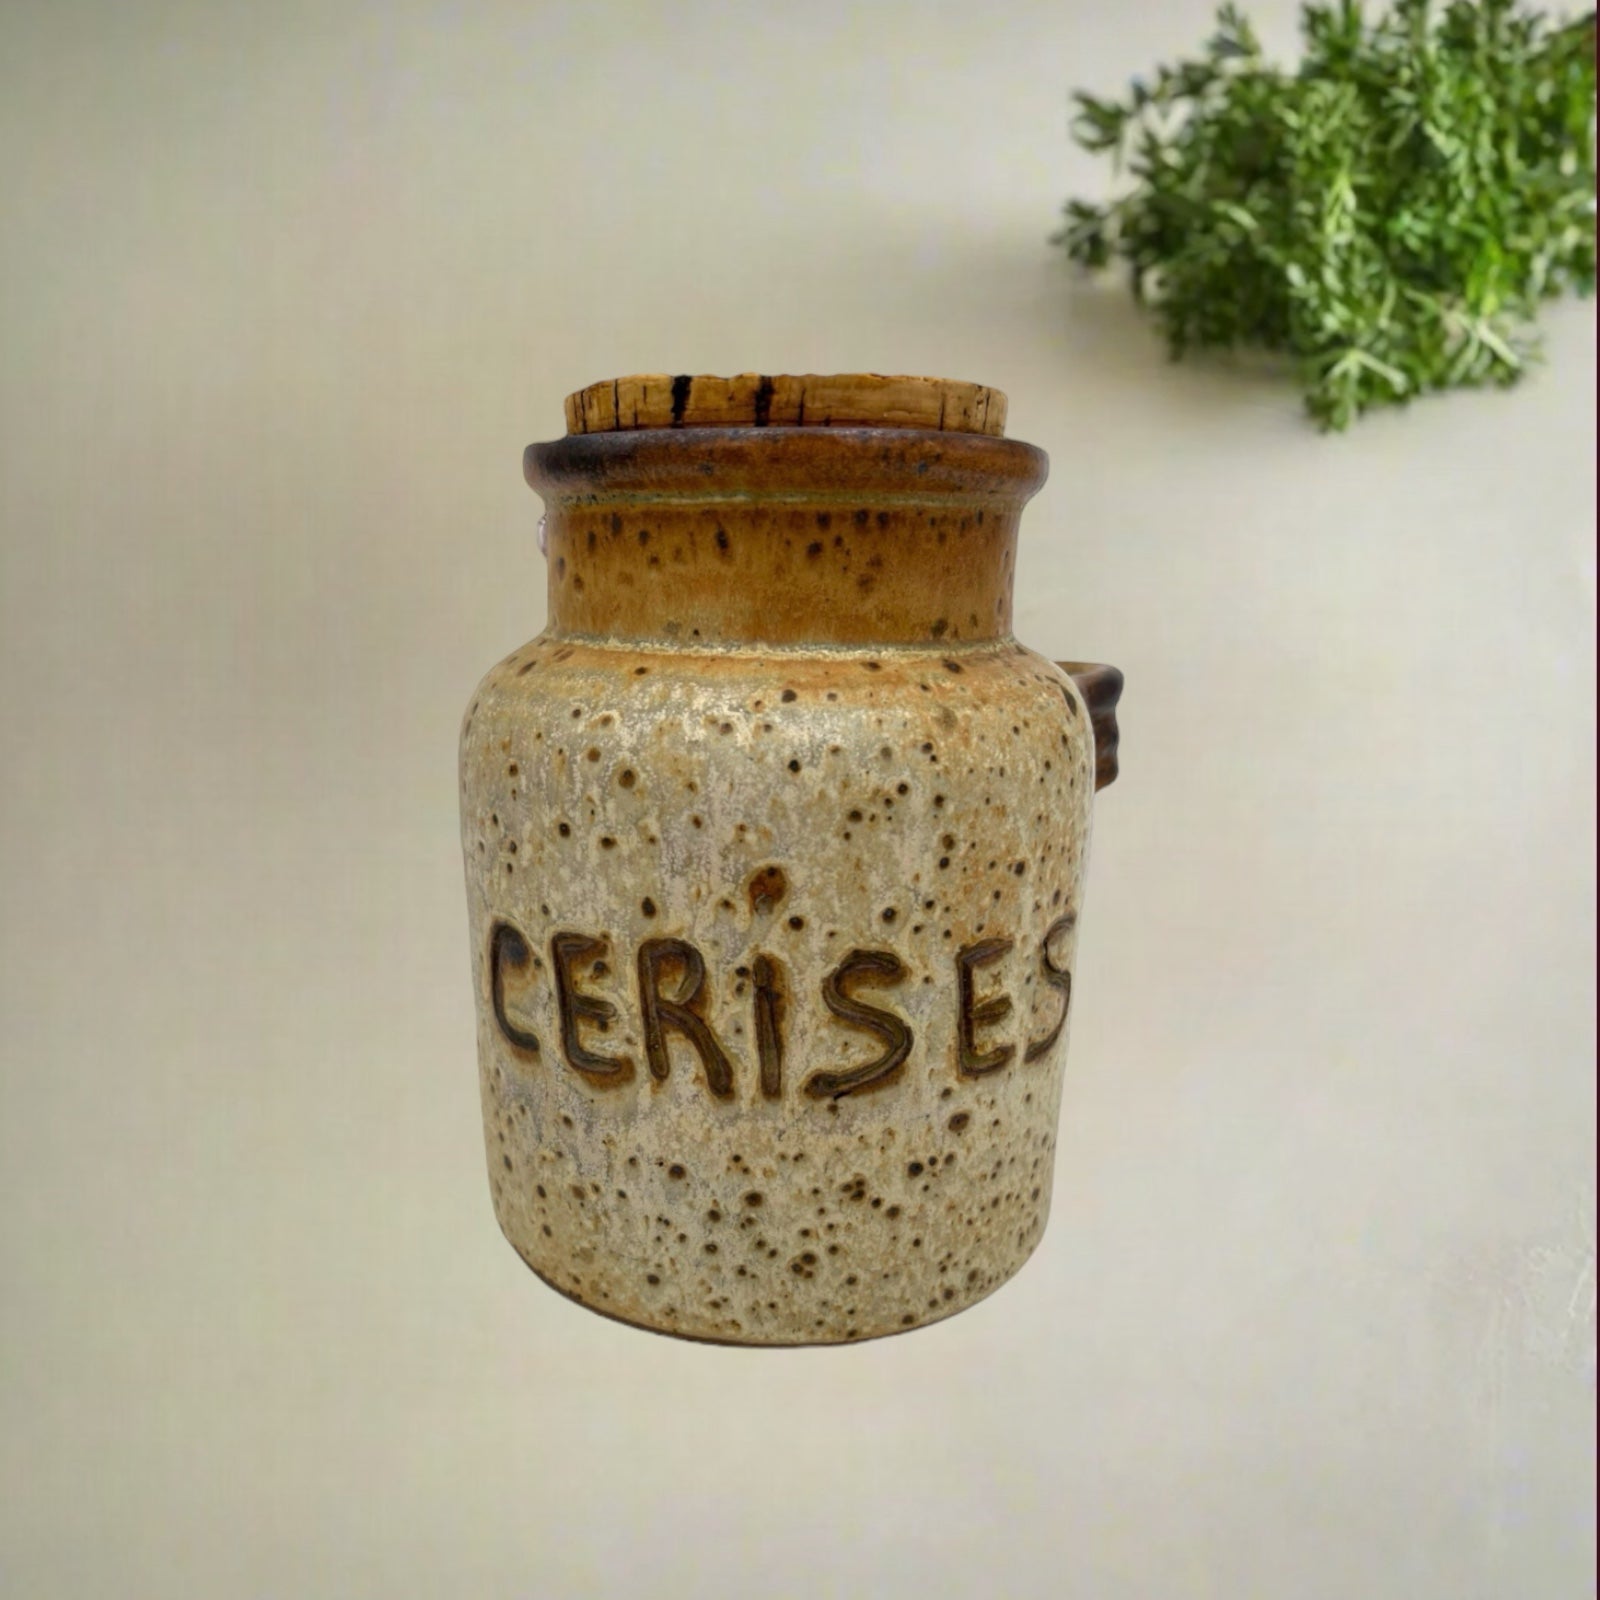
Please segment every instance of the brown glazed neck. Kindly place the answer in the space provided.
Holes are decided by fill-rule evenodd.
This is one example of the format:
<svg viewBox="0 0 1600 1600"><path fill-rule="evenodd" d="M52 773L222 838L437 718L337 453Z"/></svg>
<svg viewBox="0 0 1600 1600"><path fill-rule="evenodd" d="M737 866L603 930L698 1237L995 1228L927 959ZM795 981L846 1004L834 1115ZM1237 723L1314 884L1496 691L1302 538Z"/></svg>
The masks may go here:
<svg viewBox="0 0 1600 1600"><path fill-rule="evenodd" d="M524 476L545 502L551 634L675 646L960 646L1010 637L1016 536L1022 508L1046 478L1047 458L1033 446L987 434L878 426L702 426L588 432L527 448Z"/></svg>

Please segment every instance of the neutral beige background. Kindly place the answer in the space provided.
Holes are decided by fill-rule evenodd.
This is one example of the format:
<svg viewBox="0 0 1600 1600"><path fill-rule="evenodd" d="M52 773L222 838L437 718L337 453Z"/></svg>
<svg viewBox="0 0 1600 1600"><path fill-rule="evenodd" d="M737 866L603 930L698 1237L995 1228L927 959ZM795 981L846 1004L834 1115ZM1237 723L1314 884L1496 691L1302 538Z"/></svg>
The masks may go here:
<svg viewBox="0 0 1600 1600"><path fill-rule="evenodd" d="M1553 312L1548 366L1520 392L1440 401L1327 440L1263 377L1169 366L1118 294L1078 293L1045 241L1061 198L1102 178L1065 140L1067 90L1108 87L1204 34L1205 4L157 4L12 3L0 13L0 737L5 766L0 837L0 1590L15 1596L903 1596L1539 1600L1594 1592L1594 321L1587 306ZM543 576L519 451L559 431L565 391L628 370L918 371L997 384L1054 469L1024 531L1018 633L1037 649L1125 667L1124 778L1101 798L1052 1224L1032 1265L987 1304L936 1329L854 1350L752 1354L675 1344L592 1318L538 1286L496 1234L483 1174L453 772L458 717L480 672L542 625ZM1292 8L1261 4L1267 34L1289 43Z"/></svg>

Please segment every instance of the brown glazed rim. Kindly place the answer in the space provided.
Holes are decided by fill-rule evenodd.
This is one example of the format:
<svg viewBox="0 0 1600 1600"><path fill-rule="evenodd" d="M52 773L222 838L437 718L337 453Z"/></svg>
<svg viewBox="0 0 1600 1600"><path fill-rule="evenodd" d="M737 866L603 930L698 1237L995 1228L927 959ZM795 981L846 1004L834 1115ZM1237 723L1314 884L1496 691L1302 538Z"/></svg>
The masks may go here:
<svg viewBox="0 0 1600 1600"><path fill-rule="evenodd" d="M938 500L1010 502L1018 507L1045 482L1049 458L1035 446L990 435L895 427L793 427L769 426L632 430L579 434L528 446L523 458L526 482L547 501L605 503L634 496L706 502L753 495L821 504L833 501L925 503Z"/></svg>
<svg viewBox="0 0 1600 1600"><path fill-rule="evenodd" d="M652 429L722 427L884 427L1003 437L1008 403L1004 394L987 386L958 380L884 374L782 375L747 373L734 376L639 374L593 383L565 398L567 432L573 436Z"/></svg>

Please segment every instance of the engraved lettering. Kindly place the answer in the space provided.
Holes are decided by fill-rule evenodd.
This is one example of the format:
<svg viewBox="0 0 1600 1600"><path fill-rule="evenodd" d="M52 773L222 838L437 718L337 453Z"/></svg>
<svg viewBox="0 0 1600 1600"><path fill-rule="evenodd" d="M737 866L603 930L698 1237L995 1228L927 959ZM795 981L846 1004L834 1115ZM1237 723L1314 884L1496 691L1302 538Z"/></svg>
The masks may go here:
<svg viewBox="0 0 1600 1600"><path fill-rule="evenodd" d="M1054 1025L1044 1037L1028 1044L1024 1056L1025 1063L1035 1061L1052 1049L1060 1037L1066 1022L1071 1003L1072 977L1070 970L1057 966L1052 958L1051 945L1075 926L1076 912L1069 912L1056 920L1047 931L1041 949L1042 974L1047 984L1061 992L1060 1014Z"/></svg>
<svg viewBox="0 0 1600 1600"><path fill-rule="evenodd" d="M978 1001L975 992L975 973L977 969L998 959L1013 948L1014 940L993 938L965 947L957 956L959 986L958 1071L964 1077L982 1076L1000 1069L1011 1061L1016 1051L1013 1044L997 1045L987 1051L980 1051L976 1037L977 1029L1000 1021L1012 1011L1012 1002L1009 996L999 993Z"/></svg>
<svg viewBox="0 0 1600 1600"><path fill-rule="evenodd" d="M881 1056L854 1068L815 1072L804 1082L805 1093L814 1098L839 1097L881 1087L893 1079L910 1055L914 1037L908 1024L898 1015L862 1002L850 995L847 986L858 980L878 986L892 986L906 977L906 966L891 952L879 950L851 952L825 980L821 991L829 1011L841 1020L880 1039L886 1046Z"/></svg>
<svg viewBox="0 0 1600 1600"><path fill-rule="evenodd" d="M671 1076L673 1034L697 1055L708 1091L723 1102L742 1094L774 1105L798 1088L809 1100L835 1100L900 1082L915 1045L912 1023L869 992L908 983L912 971L900 955L883 948L851 949L819 985L828 1015L873 1040L869 1060L816 1070L786 1062L787 1034L807 1004L791 965L770 954L755 952L728 976L729 994L712 982L707 955L683 937L659 937L642 941L635 956L644 1065L656 1084ZM990 936L956 950L955 1069L964 1080L1042 1059L1060 1043L1070 1019L1073 985L1069 948L1077 913L1068 910L1049 925L1039 949L1038 993L1012 1038L1006 1037L1019 1006L992 968L1017 947L1014 938ZM633 1080L637 1060L618 1042L611 1054L599 1047L633 1021L612 1001L584 986L609 980L614 939L561 930L550 938L549 953L562 1059L597 1088L616 1087ZM542 956L512 920L491 916L485 950L488 1015L505 1046L525 1062L543 1058L556 1029L542 1019ZM726 1027L742 1037L748 1025L756 1071L746 1090L736 1081L746 1066L728 1049ZM744 1027L732 1021L730 1013L748 1003ZM1029 1037L1028 1025L1045 1025L1040 1037Z"/></svg>
<svg viewBox="0 0 1600 1600"><path fill-rule="evenodd" d="M782 1090L782 1061L783 1057L782 1026L785 1001L782 967L775 959L759 954L752 963L755 1023L761 1093L768 1098L779 1098Z"/></svg>
<svg viewBox="0 0 1600 1600"><path fill-rule="evenodd" d="M649 1069L654 1079L665 1082L671 1069L666 1033L670 1027L687 1039L701 1059L709 1089L721 1099L733 1095L732 1065L703 1016L705 963L700 951L685 941L669 937L645 940L639 949L637 961L645 1050ZM663 968L675 964L681 971L676 996L670 999L662 993Z"/></svg>
<svg viewBox="0 0 1600 1600"><path fill-rule="evenodd" d="M489 944L489 973L493 1015L502 1036L518 1052L533 1055L540 1053L540 1044L536 1035L512 1022L506 1010L504 987L504 967L509 966L519 970L529 967L532 954L523 935L510 922L498 921L492 926Z"/></svg>
<svg viewBox="0 0 1600 1600"><path fill-rule="evenodd" d="M592 956L599 957L607 948L605 941L572 932L559 932L552 936L551 947L564 1054L570 1066L603 1086L617 1086L631 1079L633 1068L630 1058L607 1056L584 1047L579 1034L579 1024L585 1021L605 1030L617 1014L615 1005L598 997L581 993L577 988L573 965Z"/></svg>

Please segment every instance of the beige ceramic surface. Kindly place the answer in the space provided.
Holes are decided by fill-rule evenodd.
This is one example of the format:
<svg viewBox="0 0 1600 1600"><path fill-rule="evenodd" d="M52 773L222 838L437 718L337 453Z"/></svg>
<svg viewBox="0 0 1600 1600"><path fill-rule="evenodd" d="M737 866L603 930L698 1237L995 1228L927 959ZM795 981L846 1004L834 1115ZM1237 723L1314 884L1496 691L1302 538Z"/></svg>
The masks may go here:
<svg viewBox="0 0 1600 1600"><path fill-rule="evenodd" d="M502 1230L531 1267L569 1297L622 1320L693 1337L754 1344L834 1343L899 1332L962 1310L1012 1275L1040 1239L1048 1209L1097 750L1088 707L1066 673L1017 644L1008 627L1019 514L1044 473L1038 452L986 436L981 423L940 433L903 429L904 400L879 379L808 379L856 421L891 423L845 433L816 407L809 422L721 434L658 416L611 447L534 447L528 477L546 498L552 624L483 680L462 723L462 813L490 1181ZM695 385L680 379L674 411L683 416ZM760 379L756 392L802 387L792 379Z"/></svg>

